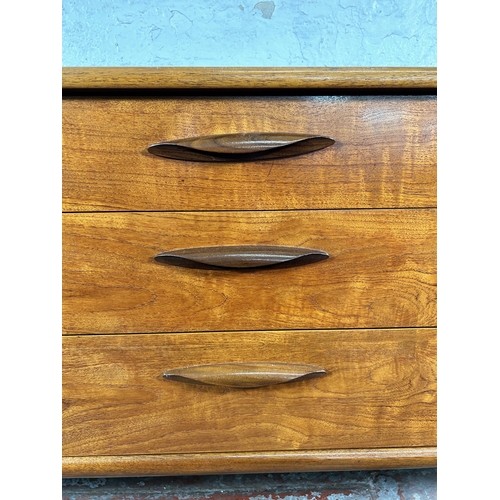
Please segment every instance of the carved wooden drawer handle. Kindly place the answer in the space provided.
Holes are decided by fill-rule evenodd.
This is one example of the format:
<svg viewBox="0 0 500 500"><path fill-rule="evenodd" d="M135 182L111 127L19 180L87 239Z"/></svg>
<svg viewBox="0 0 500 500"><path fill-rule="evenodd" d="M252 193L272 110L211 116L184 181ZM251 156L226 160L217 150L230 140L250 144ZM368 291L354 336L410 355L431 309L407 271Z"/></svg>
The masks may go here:
<svg viewBox="0 0 500 500"><path fill-rule="evenodd" d="M241 245L239 246L221 246L203 247L180 249L159 253L153 258L158 262L187 267L199 267L212 266L241 269L261 267L287 263L306 264L329 258L327 253L321 250L297 247L262 245Z"/></svg>
<svg viewBox="0 0 500 500"><path fill-rule="evenodd" d="M231 363L191 366L169 370L163 373L163 378L193 384L210 385L239 388L251 388L262 387L320 376L326 374L326 370L319 366L304 364L248 362L250 363Z"/></svg>
<svg viewBox="0 0 500 500"><path fill-rule="evenodd" d="M243 161L250 161L283 158L299 155L319 150L332 145L335 141L328 137L313 135L286 133L240 133L235 134L203 136L181 139L153 144L148 147L148 152L154 155L173 159L206 162Z"/></svg>

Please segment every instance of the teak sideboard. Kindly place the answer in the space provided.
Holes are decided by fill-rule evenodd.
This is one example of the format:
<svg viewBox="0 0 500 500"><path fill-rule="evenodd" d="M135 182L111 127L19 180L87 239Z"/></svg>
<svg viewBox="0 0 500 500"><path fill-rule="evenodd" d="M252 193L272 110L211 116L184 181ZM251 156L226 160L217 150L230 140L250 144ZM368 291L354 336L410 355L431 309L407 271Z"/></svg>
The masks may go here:
<svg viewBox="0 0 500 500"><path fill-rule="evenodd" d="M436 466L436 70L432 68L63 68L63 476L78 477L277 472L428 467Z"/></svg>

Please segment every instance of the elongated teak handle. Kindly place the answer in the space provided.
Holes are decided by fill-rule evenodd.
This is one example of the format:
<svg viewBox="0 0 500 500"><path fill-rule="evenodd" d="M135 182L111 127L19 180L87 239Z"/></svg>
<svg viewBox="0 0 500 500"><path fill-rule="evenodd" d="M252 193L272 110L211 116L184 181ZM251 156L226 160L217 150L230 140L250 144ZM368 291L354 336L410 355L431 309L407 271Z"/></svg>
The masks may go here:
<svg viewBox="0 0 500 500"><path fill-rule="evenodd" d="M252 161L284 158L308 153L319 150L332 145L335 141L328 137L323 136L292 133L246 133L204 136L180 139L153 144L148 147L148 152L157 156L180 160L207 162Z"/></svg>
<svg viewBox="0 0 500 500"><path fill-rule="evenodd" d="M238 388L253 388L262 387L305 379L326 374L326 370L319 366L303 364L265 362L249 362L245 363L228 363L191 366L169 370L163 373L164 379L179 381L193 384L210 385Z"/></svg>
<svg viewBox="0 0 500 500"><path fill-rule="evenodd" d="M189 267L212 266L241 269L261 267L294 262L298 264L304 264L314 262L328 258L328 254L321 250L298 247L263 245L242 245L238 246L221 246L186 248L168 251L157 254L154 259L158 262L186 267L189 262Z"/></svg>

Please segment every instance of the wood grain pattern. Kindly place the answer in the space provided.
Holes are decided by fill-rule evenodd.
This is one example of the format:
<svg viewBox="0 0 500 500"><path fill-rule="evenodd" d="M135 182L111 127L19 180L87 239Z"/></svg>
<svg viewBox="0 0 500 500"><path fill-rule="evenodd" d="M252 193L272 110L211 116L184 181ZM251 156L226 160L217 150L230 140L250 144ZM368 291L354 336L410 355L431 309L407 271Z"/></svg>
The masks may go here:
<svg viewBox="0 0 500 500"><path fill-rule="evenodd" d="M63 327L66 334L160 332L254 329L258 330L300 328L350 328L435 326L436 316L435 209L415 210L377 210L258 212L220 212L63 214ZM275 266L252 270L202 270L163 265L153 261L158 252L193 245L261 244L318 247L330 255L328 259L302 267L282 268Z"/></svg>
<svg viewBox="0 0 500 500"><path fill-rule="evenodd" d="M335 96L257 97L211 97L132 99L67 98L63 100L63 210L68 211L234 210L432 207L436 205L436 101L434 96ZM154 143L182 137L251 132L288 132L332 137L337 142L329 147L300 157L260 162L209 163L189 162L156 157L147 152L147 147Z"/></svg>
<svg viewBox="0 0 500 500"><path fill-rule="evenodd" d="M82 456L217 452L239 452L436 446L436 404L435 329L393 329L392 330L243 332L104 336L72 336L63 338L63 450L65 456ZM236 389L169 383L161 378L165 369L188 365L233 362L276 362L307 363L322 366L328 373L323 377L255 389Z"/></svg>
<svg viewBox="0 0 500 500"><path fill-rule="evenodd" d="M250 473L424 467L436 466L436 241L436 68L63 68L63 212L63 243L63 473L67 478L185 474ZM257 132L332 136L333 146L301 156L277 160L202 164L155 157L146 150L150 144L186 137ZM158 253L180 248L217 245L275 245L321 248L331 257L307 266L236 270L194 269L160 264L153 259ZM327 372L320 377L259 388L237 388L177 383L162 376L187 366L308 364L321 367Z"/></svg>
<svg viewBox="0 0 500 500"><path fill-rule="evenodd" d="M63 477L107 477L173 475L256 473L309 472L352 470L365 470L436 467L437 463L437 451L435 447L364 449L346 450L324 450L293 452L223 453L117 456L63 457Z"/></svg>
<svg viewBox="0 0 500 500"><path fill-rule="evenodd" d="M208 67L201 68L191 67L164 67L160 68L141 67L65 67L62 71L62 89L191 89L195 90L216 89L367 89L394 88L437 88L437 69L430 67L380 67L376 68L340 67L333 68L246 67L242 68Z"/></svg>

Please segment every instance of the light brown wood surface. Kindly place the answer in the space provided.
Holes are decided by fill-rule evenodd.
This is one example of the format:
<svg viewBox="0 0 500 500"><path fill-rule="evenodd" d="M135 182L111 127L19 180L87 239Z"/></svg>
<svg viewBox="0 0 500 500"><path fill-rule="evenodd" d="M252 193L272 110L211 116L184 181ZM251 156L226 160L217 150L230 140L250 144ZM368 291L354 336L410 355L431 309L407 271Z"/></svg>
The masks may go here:
<svg viewBox="0 0 500 500"><path fill-rule="evenodd" d="M67 477L89 477L276 472L432 467L436 464L436 68L63 68L63 279L63 474ZM190 137L250 132L312 134L334 138L333 146L297 157L264 161L205 163L157 158L146 151L151 144ZM154 262L155 255L172 249L218 245L279 245L326 250L330 258L293 268L289 265L249 270L192 269ZM251 367L285 364L317 366L327 374L254 389L197 385L163 377L164 371L178 376L179 368L206 364L232 366Z"/></svg>
<svg viewBox="0 0 500 500"><path fill-rule="evenodd" d="M63 450L65 456L82 456L217 452L253 452L435 446L436 391L435 350L435 329L390 329L392 330L244 332L64 337L63 342ZM306 363L323 366L328 373L322 377L254 389L235 389L195 385L162 379L162 371L186 365L251 361L270 362Z"/></svg>
<svg viewBox="0 0 500 500"><path fill-rule="evenodd" d="M63 100L63 207L64 211L187 210L232 210L429 207L436 206L436 96L295 96L283 97L255 96L251 97L195 97L154 99L68 98ZM158 142L188 137L244 132L280 132L322 135L333 138L336 142L328 148L294 158L244 163L203 163L162 158L147 153L147 147Z"/></svg>
<svg viewBox="0 0 500 500"><path fill-rule="evenodd" d="M197 90L208 89L374 89L389 88L393 89L410 88L424 88L435 89L437 85L437 70L432 67L340 67L323 68L317 67L292 68L288 67L199 67L65 67L62 71L62 89L189 89Z"/></svg>
<svg viewBox="0 0 500 500"><path fill-rule="evenodd" d="M226 330L258 330L300 328L350 328L432 326L436 325L435 210L431 209L407 210L352 210L340 211L132 213L67 214L63 215L63 328L66 333L118 333ZM154 262L153 257L160 252L187 246L258 244L304 246L325 251L331 256L321 262L290 268L273 267L250 270L222 270L190 269Z"/></svg>
<svg viewBox="0 0 500 500"><path fill-rule="evenodd" d="M323 450L292 452L225 453L143 455L117 456L63 457L63 477L99 477L210 474L301 472L344 470L359 470L436 467L437 461L437 451L435 447L417 447L413 448L390 448L343 450Z"/></svg>

